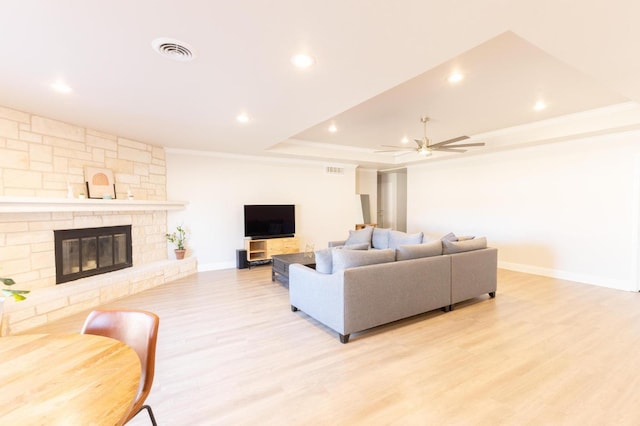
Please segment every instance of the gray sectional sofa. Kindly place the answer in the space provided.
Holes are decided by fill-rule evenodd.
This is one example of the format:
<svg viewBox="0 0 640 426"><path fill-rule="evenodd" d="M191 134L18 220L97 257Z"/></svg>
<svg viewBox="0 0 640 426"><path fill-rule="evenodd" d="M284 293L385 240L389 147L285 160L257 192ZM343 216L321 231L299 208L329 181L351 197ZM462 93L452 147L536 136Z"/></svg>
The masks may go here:
<svg viewBox="0 0 640 426"><path fill-rule="evenodd" d="M401 238L382 238L379 234L384 232L395 233L399 231L376 230L369 231L372 248L364 251L363 242L346 241L344 245L316 252L316 270L300 264L291 265L289 271L289 292L292 311L301 311L339 333L341 343L348 343L350 334L436 309L450 310L455 303L486 294L494 298L497 286L497 248L486 248L486 238L460 240L451 234L440 240L416 243L416 234L404 234L412 244L402 244L402 233L394 235Z"/></svg>

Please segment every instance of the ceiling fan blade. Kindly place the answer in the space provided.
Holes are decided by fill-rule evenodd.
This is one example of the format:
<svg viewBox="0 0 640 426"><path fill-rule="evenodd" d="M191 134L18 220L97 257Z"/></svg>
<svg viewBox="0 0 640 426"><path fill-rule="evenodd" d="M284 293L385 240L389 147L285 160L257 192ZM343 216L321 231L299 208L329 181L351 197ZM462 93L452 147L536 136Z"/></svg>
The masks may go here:
<svg viewBox="0 0 640 426"><path fill-rule="evenodd" d="M485 146L485 143L468 143L466 144L449 145L441 146L444 147L454 148L465 147L470 147Z"/></svg>
<svg viewBox="0 0 640 426"><path fill-rule="evenodd" d="M393 150L377 150L373 152L376 153L384 153L401 152L406 153L410 151L406 151L395 149Z"/></svg>
<svg viewBox="0 0 640 426"><path fill-rule="evenodd" d="M418 147L418 148L422 148L424 145L424 144L423 140L414 139L414 140L416 143Z"/></svg>
<svg viewBox="0 0 640 426"><path fill-rule="evenodd" d="M441 146L457 142L468 139L470 138L467 136L461 136L456 138L455 138L430 145L430 147L434 147Z"/></svg>
<svg viewBox="0 0 640 426"><path fill-rule="evenodd" d="M462 149L460 149L452 147L440 147L436 148L430 148L434 150L434 151L445 152L450 152L463 153L467 151L468 150Z"/></svg>
<svg viewBox="0 0 640 426"><path fill-rule="evenodd" d="M429 145L431 147L445 146L459 142L465 140L469 138L468 136L462 136L457 138L456 138L440 142L435 144Z"/></svg>
<svg viewBox="0 0 640 426"><path fill-rule="evenodd" d="M383 147L394 148L397 150L412 150L412 151L416 150L415 148L411 147L396 146L388 145L380 145Z"/></svg>

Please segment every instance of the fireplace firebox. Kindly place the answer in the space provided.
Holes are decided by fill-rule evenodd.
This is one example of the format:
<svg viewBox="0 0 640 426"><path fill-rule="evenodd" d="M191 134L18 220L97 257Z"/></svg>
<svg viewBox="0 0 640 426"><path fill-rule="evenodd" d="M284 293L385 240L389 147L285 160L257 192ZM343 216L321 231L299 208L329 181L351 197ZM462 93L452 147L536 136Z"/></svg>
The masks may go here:
<svg viewBox="0 0 640 426"><path fill-rule="evenodd" d="M56 284L59 284L86 277L131 267L132 261L131 225L106 227L62 230L54 230L56 274Z"/></svg>

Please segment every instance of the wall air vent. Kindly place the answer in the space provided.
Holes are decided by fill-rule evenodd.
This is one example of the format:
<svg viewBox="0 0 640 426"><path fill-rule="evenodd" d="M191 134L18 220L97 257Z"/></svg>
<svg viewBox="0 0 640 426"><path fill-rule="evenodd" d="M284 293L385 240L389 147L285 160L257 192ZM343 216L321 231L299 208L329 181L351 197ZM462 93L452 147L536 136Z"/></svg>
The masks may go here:
<svg viewBox="0 0 640 426"><path fill-rule="evenodd" d="M194 49L186 43L170 38L158 38L153 40L151 44L153 49L162 56L175 60L184 62L193 60L196 56L196 53Z"/></svg>
<svg viewBox="0 0 640 426"><path fill-rule="evenodd" d="M344 168L340 167L330 166L326 166L325 169L325 173L331 175L344 175Z"/></svg>

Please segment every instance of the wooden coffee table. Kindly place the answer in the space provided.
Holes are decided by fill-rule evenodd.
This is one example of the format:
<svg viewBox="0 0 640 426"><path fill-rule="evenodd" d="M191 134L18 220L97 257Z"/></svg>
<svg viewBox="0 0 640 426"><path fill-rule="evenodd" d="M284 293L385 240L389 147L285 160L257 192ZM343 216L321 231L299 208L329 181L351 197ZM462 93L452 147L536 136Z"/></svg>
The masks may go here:
<svg viewBox="0 0 640 426"><path fill-rule="evenodd" d="M288 287L289 281L289 266L292 264L301 264L315 269L315 255L312 251L307 253L297 253L277 255L272 255L272 282L277 280Z"/></svg>

